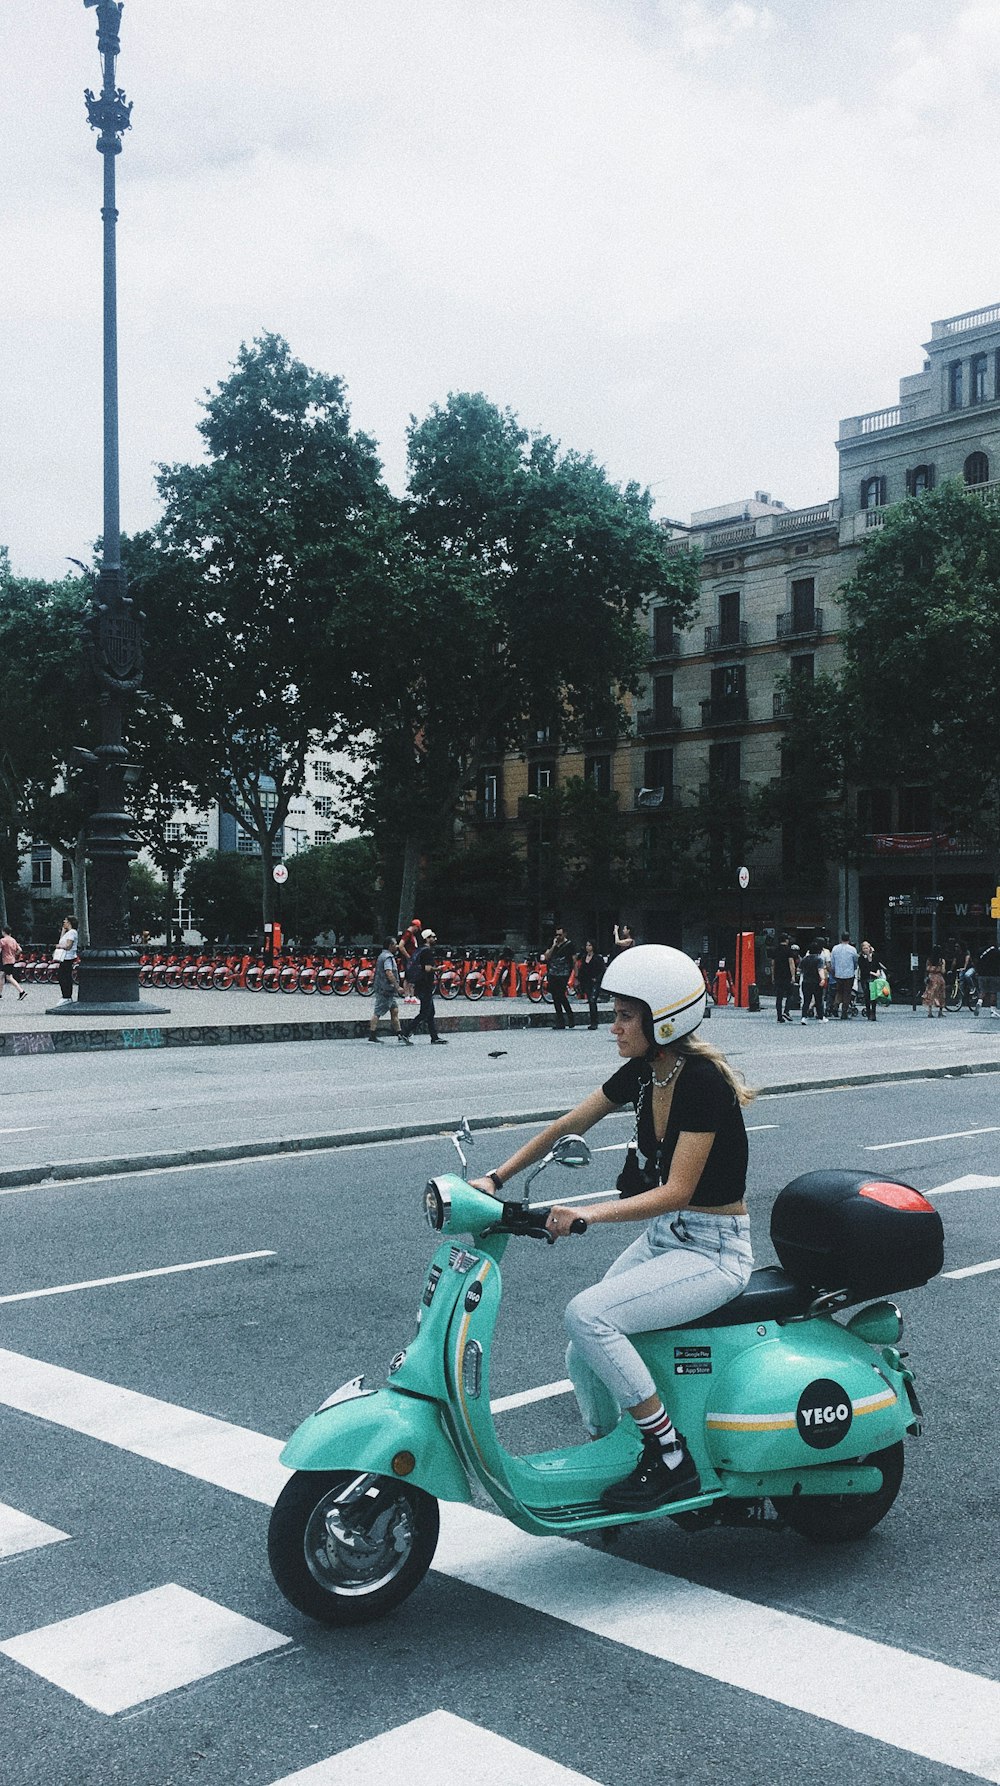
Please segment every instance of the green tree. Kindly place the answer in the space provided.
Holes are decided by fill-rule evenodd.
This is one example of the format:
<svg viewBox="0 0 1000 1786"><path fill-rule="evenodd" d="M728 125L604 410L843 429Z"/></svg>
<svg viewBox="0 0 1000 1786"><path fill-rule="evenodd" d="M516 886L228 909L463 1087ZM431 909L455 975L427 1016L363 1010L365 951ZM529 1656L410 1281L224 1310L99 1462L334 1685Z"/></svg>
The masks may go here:
<svg viewBox="0 0 1000 1786"><path fill-rule="evenodd" d="M342 943L358 933L374 933L378 860L373 840L363 837L312 847L297 854L287 862L289 878L282 892L282 913L286 934L307 943L324 933L333 931Z"/></svg>
<svg viewBox="0 0 1000 1786"><path fill-rule="evenodd" d="M0 918L5 914L5 885L16 883L20 836L27 835L43 840L74 861L74 902L81 921L81 938L86 942L85 826L92 803L92 788L71 754L75 746L87 746L94 728L94 704L87 687L84 646L88 583L74 576L55 583L14 577L5 550L0 553L0 659L7 667L0 713Z"/></svg>
<svg viewBox="0 0 1000 1786"><path fill-rule="evenodd" d="M204 802L215 800L256 840L260 850L261 901L265 920L272 914L274 847L292 798L302 792L309 750L345 751L355 740L366 710L366 668L385 648L377 607L395 537L393 509L371 439L352 430L344 385L294 360L286 341L269 334L240 349L232 374L209 396L199 428L208 454L204 463L161 468L157 482L165 512L149 543L139 598L147 616L147 684L155 698L172 711L186 774Z"/></svg>
<svg viewBox="0 0 1000 1786"><path fill-rule="evenodd" d="M511 912L524 897L526 864L509 835L501 830L470 835L466 843L456 843L434 855L422 879L420 899L425 923L434 927L438 934L460 942L499 942L511 921Z"/></svg>
<svg viewBox="0 0 1000 1786"><path fill-rule="evenodd" d="M636 618L651 597L664 602L679 625L689 616L697 593L697 568L688 557L669 553L664 532L651 518L651 496L634 484L616 487L590 456L560 452L552 439L527 434L510 411L501 411L481 395L454 395L409 430L409 494L403 509L403 541L385 591L387 635L393 646L380 668L370 771L364 792L377 837L403 839L399 920L412 910L419 857L444 837L463 794L474 787L481 764L522 745L526 726L540 720L557 724L566 744L580 737L584 723L603 726L610 740L623 722L621 694L636 689L644 655Z"/></svg>
<svg viewBox="0 0 1000 1786"><path fill-rule="evenodd" d="M1000 669L1000 511L989 496L978 495L956 482L889 510L883 528L867 537L857 572L843 593L848 619L844 688L855 746L854 777L873 782L925 781L940 794L942 817L978 833L987 846L996 848L1000 768L1000 707L993 695Z"/></svg>
<svg viewBox="0 0 1000 1786"><path fill-rule="evenodd" d="M231 852L209 851L192 863L185 876L184 897L191 910L194 927L211 943L229 940L242 944L256 937L260 927L259 867L253 859Z"/></svg>
<svg viewBox="0 0 1000 1786"><path fill-rule="evenodd" d="M129 869L127 892L130 929L135 936L147 931L157 936L166 931L168 915L170 910L168 890L163 880L142 862L132 862Z"/></svg>

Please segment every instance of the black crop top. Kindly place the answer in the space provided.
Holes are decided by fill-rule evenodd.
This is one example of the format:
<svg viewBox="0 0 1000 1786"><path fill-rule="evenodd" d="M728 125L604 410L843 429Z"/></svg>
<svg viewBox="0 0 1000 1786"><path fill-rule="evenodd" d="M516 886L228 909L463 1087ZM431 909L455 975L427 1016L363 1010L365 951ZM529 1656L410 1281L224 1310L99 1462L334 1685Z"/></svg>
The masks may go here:
<svg viewBox="0 0 1000 1786"><path fill-rule="evenodd" d="M601 1087L605 1096L615 1105L639 1104L641 1091L646 1088L639 1108L638 1145L648 1165L655 1165L659 1183L666 1183L678 1137L681 1132L714 1133L715 1138L689 1207L721 1207L744 1199L748 1161L748 1144L741 1106L731 1086L710 1060L688 1056L676 1082L663 1141L657 1141L652 1113L651 1069L645 1061L629 1060Z"/></svg>

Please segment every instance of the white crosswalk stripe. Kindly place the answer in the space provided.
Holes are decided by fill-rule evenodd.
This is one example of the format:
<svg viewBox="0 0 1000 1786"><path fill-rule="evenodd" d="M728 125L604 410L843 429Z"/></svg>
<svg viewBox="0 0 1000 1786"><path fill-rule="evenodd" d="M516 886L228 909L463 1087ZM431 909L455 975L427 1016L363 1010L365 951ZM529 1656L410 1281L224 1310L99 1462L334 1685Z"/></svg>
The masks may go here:
<svg viewBox="0 0 1000 1786"><path fill-rule="evenodd" d="M289 1645L290 1638L177 1585L169 1584L36 1629L0 1644L0 1652L104 1714L118 1713L256 1656Z"/></svg>
<svg viewBox="0 0 1000 1786"><path fill-rule="evenodd" d="M407 1786L446 1786L447 1781L489 1782L489 1786L599 1786L598 1782L503 1737L442 1710L438 1710L274 1782L271 1786L374 1786L378 1782L406 1781Z"/></svg>
<svg viewBox="0 0 1000 1786"><path fill-rule="evenodd" d="M66 1540L69 1534L42 1522L4 1503L0 1503L0 1560L44 1546Z"/></svg>
<svg viewBox="0 0 1000 1786"><path fill-rule="evenodd" d="M820 1623L684 1581L561 1537L537 1538L522 1533L498 1516L472 1507L445 1504L434 1569L474 1587L695 1674L1000 1785L1000 1682ZM268 1505L287 1476L277 1461L280 1441L57 1367L0 1349L0 1401ZM892 1683L883 1691L873 1690L872 1682Z"/></svg>

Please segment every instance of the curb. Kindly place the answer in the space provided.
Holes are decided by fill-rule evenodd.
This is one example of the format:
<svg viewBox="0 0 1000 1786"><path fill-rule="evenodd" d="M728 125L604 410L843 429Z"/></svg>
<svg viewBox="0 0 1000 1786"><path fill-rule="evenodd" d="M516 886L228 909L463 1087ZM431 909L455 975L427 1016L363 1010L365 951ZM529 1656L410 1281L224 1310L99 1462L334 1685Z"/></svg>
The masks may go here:
<svg viewBox="0 0 1000 1786"><path fill-rule="evenodd" d="M0 1034L0 1057L59 1054L96 1051L151 1050L192 1046L222 1046L303 1041L362 1040L369 1032L368 1016L330 1021L233 1025L147 1026L134 1028L15 1031ZM437 1017L438 1029L446 1033L470 1033L552 1027L551 1006L535 1011L494 1011ZM610 1023L610 1016L604 1013L601 1020Z"/></svg>
<svg viewBox="0 0 1000 1786"><path fill-rule="evenodd" d="M0 1169L0 1195L4 1190L48 1185L195 1165L229 1163L242 1160L324 1151L396 1140L451 1135L454 1124L431 1119L367 1129L343 1130L300 1137L278 1138L201 1146L140 1154L46 1163L35 1166ZM1000 1061L860 1074L761 1086L757 1093L759 1099L803 1093L916 1080L957 1078L1000 1072ZM552 1121L565 1113L561 1108L490 1114L468 1118L470 1129L479 1130Z"/></svg>

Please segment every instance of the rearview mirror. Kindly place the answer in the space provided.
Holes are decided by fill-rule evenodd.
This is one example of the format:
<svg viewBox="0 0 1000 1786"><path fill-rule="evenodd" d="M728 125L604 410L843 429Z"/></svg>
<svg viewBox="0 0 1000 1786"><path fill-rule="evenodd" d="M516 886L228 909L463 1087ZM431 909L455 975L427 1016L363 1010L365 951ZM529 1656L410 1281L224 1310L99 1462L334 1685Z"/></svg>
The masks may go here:
<svg viewBox="0 0 1000 1786"><path fill-rule="evenodd" d="M552 1156L555 1162L567 1167L574 1168L584 1167L591 1163L591 1149L582 1137L572 1134L561 1137L552 1150Z"/></svg>

